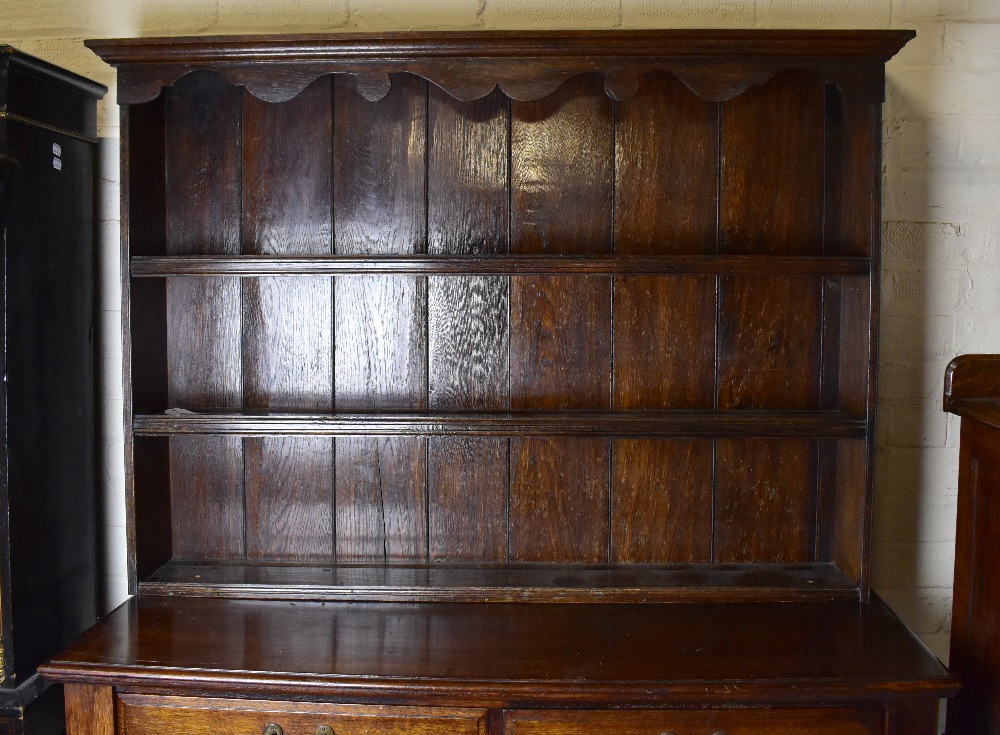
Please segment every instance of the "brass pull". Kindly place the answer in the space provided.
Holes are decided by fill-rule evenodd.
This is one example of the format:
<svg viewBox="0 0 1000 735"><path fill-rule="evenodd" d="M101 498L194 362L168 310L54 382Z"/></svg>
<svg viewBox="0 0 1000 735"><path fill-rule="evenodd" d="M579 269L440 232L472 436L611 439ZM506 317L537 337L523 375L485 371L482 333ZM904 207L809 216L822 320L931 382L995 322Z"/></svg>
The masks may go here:
<svg viewBox="0 0 1000 735"><path fill-rule="evenodd" d="M326 725L321 725L315 730L315 735L335 735L334 730L330 727Z"/></svg>
<svg viewBox="0 0 1000 735"><path fill-rule="evenodd" d="M283 730L280 725L274 723L270 723L265 726L263 731L263 735L283 735Z"/></svg>

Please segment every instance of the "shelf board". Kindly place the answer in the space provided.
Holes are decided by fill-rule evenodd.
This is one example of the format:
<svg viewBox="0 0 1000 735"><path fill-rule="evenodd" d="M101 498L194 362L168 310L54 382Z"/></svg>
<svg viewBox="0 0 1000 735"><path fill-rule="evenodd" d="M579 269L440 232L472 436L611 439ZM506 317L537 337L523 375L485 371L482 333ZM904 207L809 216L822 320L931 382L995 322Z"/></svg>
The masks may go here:
<svg viewBox="0 0 1000 735"><path fill-rule="evenodd" d="M133 428L136 435L161 436L192 434L255 436L310 435L321 436L445 436L464 435L487 436L673 437L721 436L826 437L850 438L866 436L866 422L835 411L724 411L710 412L686 411L579 412L568 411L556 413L496 413L454 414L448 413L384 414L341 413L324 415L224 413L146 414L134 416Z"/></svg>
<svg viewBox="0 0 1000 735"><path fill-rule="evenodd" d="M690 255L668 256L635 255L579 256L489 255L305 256L134 256L131 260L131 275L137 277L196 276L236 276L247 277L278 276L404 274L419 275L523 275L546 274L642 275L656 274L760 275L769 274L800 275L868 275L871 269L871 260L866 257L725 255Z"/></svg>
<svg viewBox="0 0 1000 735"><path fill-rule="evenodd" d="M389 564L385 565L169 562L138 585L142 594L251 599L406 602L612 602L617 603L697 601L743 602L850 599L858 597L858 589L835 565L827 563L781 564L569 565L547 564L482 565L429 564L417 565Z"/></svg>

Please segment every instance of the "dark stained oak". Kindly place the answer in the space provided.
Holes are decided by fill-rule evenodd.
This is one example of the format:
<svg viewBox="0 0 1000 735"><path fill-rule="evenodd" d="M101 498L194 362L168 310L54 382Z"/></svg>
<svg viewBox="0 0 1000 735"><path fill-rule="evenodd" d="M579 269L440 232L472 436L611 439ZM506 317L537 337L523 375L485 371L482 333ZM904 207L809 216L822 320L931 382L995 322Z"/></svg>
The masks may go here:
<svg viewBox="0 0 1000 735"><path fill-rule="evenodd" d="M815 442L807 440L718 439L716 451L716 490L714 519L716 530L714 560L721 562L767 561L774 562L799 562L812 560L814 554L816 450Z"/></svg>
<svg viewBox="0 0 1000 735"><path fill-rule="evenodd" d="M602 253L611 251L613 180L613 108L599 77L587 75L571 78L552 94L536 102L514 102L511 106L511 233L510 252L519 254L572 253Z"/></svg>
<svg viewBox="0 0 1000 735"><path fill-rule="evenodd" d="M510 458L510 526L509 555L512 561L591 562L607 561L609 546L608 511L609 441L593 439L541 439L520 438L511 440Z"/></svg>
<svg viewBox="0 0 1000 735"><path fill-rule="evenodd" d="M719 133L719 105L702 99L677 79L663 74L645 76L636 95L617 105L615 136L615 252L625 254L715 254L717 250L717 224Z"/></svg>
<svg viewBox="0 0 1000 735"><path fill-rule="evenodd" d="M954 693L957 684L869 590L878 307L883 66L912 32L616 31L349 34L90 42L119 72L125 161L144 167L125 179L126 326L130 581L140 594L44 671L58 681L111 687L118 731L140 735L233 731L360 735L576 735L589 730L620 735L931 735L937 698ZM965 415L1000 417L995 403L962 399Z"/></svg>
<svg viewBox="0 0 1000 735"><path fill-rule="evenodd" d="M578 603L713 602L822 601L858 599L855 584L830 563L782 564L718 564L703 562L600 564L517 562L451 562L435 557L426 563L292 563L241 561L198 563L172 561L155 570L140 585L141 594L236 599L407 602L557 602Z"/></svg>
<svg viewBox="0 0 1000 735"><path fill-rule="evenodd" d="M341 438L336 443L336 557L338 561L358 562L383 561L418 561L426 558L426 439L408 438Z"/></svg>
<svg viewBox="0 0 1000 735"><path fill-rule="evenodd" d="M307 696L365 702L392 700L400 704L485 706L530 706L575 703L598 709L612 704L651 707L703 704L788 704L899 701L953 694L957 685L877 597L862 607L858 602L652 605L398 604L305 603L148 597L130 600L42 671L65 682L94 679L124 687L189 688L204 694L269 692L268 697ZM254 628L271 631L269 636L253 636Z"/></svg>
<svg viewBox="0 0 1000 735"><path fill-rule="evenodd" d="M1000 505L996 502L1000 487L1000 355L960 355L948 366L945 377L945 408L961 417L956 550L950 664L964 688L948 705L947 720L948 732L982 735L995 732L1000 725L1000 688L997 684L1000 664L996 651L996 642L1000 633L1000 589L995 574L1000 552L997 541L1000 536Z"/></svg>
<svg viewBox="0 0 1000 735"><path fill-rule="evenodd" d="M720 236L721 253L818 254L823 249L824 84L813 75L802 72L790 73L761 87L756 87L721 105Z"/></svg>
<svg viewBox="0 0 1000 735"><path fill-rule="evenodd" d="M447 275L588 274L598 275L703 274L739 275L744 274L861 275L871 272L871 261L868 257L736 255L632 255L628 254L584 255L475 255L402 255L270 256L168 256L138 255L131 258L132 276L151 278L176 275L237 275L241 276L407 274ZM660 243L663 249L675 247L673 241L665 240ZM459 238L454 244L461 249L467 241Z"/></svg>
<svg viewBox="0 0 1000 735"><path fill-rule="evenodd" d="M537 411L458 413L443 412L343 413L332 414L198 413L135 416L134 429L139 436L164 436L194 434L222 434L248 436L282 436L292 434L327 436L383 435L388 436L447 436L460 434L488 436L602 436L615 437L758 436L864 437L866 432L866 422L831 411L678 411L607 412L579 411Z"/></svg>
<svg viewBox="0 0 1000 735"><path fill-rule="evenodd" d="M614 383L613 404L619 410L692 409L712 409L714 402L716 347L716 295L715 278L691 276L680 277L638 276L615 278L613 312Z"/></svg>
<svg viewBox="0 0 1000 735"><path fill-rule="evenodd" d="M814 278L728 277L721 279L718 336L718 408L726 409L814 409L819 407L821 371L821 284Z"/></svg>
<svg viewBox="0 0 1000 735"><path fill-rule="evenodd" d="M615 440L613 444L611 499L611 561L629 563L709 562L712 558L713 522L713 444L707 440Z"/></svg>
<svg viewBox="0 0 1000 735"><path fill-rule="evenodd" d="M64 686L64 695L66 711L66 735L112 735L116 732L115 723L115 710L114 693L110 686L75 683Z"/></svg>

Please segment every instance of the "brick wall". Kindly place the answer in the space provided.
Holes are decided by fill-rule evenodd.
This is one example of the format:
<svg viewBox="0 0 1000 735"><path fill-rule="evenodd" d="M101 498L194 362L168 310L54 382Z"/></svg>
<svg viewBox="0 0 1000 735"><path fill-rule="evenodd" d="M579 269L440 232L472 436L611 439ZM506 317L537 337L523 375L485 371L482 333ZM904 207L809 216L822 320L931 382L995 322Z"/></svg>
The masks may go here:
<svg viewBox="0 0 1000 735"><path fill-rule="evenodd" d="M591 27L908 27L920 34L890 64L885 114L884 244L882 370L874 543L874 586L940 657L946 657L951 602L958 426L939 409L943 369L955 354L1000 349L1000 0L551 0L154 0L145 4L126 0L0 0L7 42L111 85L114 74L83 47L80 38L98 36L353 29ZM100 108L101 168L100 311L101 407L105 435L103 483L106 495L108 606L126 596L122 450L117 241L117 126L113 92Z"/></svg>

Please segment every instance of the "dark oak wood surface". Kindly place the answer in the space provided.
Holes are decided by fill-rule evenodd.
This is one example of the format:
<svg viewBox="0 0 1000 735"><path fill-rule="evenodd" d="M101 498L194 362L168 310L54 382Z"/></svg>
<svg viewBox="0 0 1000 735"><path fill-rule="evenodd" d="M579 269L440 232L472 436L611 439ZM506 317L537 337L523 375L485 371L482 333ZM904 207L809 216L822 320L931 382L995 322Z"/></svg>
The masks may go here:
<svg viewBox="0 0 1000 735"><path fill-rule="evenodd" d="M1000 517L997 495L1000 490L1000 355L962 355L948 366L945 377L945 408L961 417L956 555L950 664L964 686L962 692L948 704L947 732L986 735L1000 729L1000 662L996 644L1000 636L1000 586L997 582L996 568L1000 560Z"/></svg>
<svg viewBox="0 0 1000 735"><path fill-rule="evenodd" d="M138 733L286 727L321 730L326 715L368 732L336 707L350 708L391 730L475 731L476 735L568 735L588 729L634 735L665 733L929 735L935 698L954 692L955 682L877 599L869 599L878 289L880 136L885 63L911 32L683 31L413 33L89 42L118 68L127 180L124 231L128 449L133 599L46 670L114 699L119 730ZM449 726L443 707L473 708ZM397 720L384 707L414 706Z"/></svg>
<svg viewBox="0 0 1000 735"><path fill-rule="evenodd" d="M253 692L263 688L275 695L303 695L407 703L463 701L466 706L587 702L589 706L769 701L792 702L947 695L956 684L881 601L810 604L555 605L335 604L162 598L142 596L124 604L71 649L45 667L45 673L67 681L84 680L126 687L163 688L179 685L190 692Z"/></svg>

